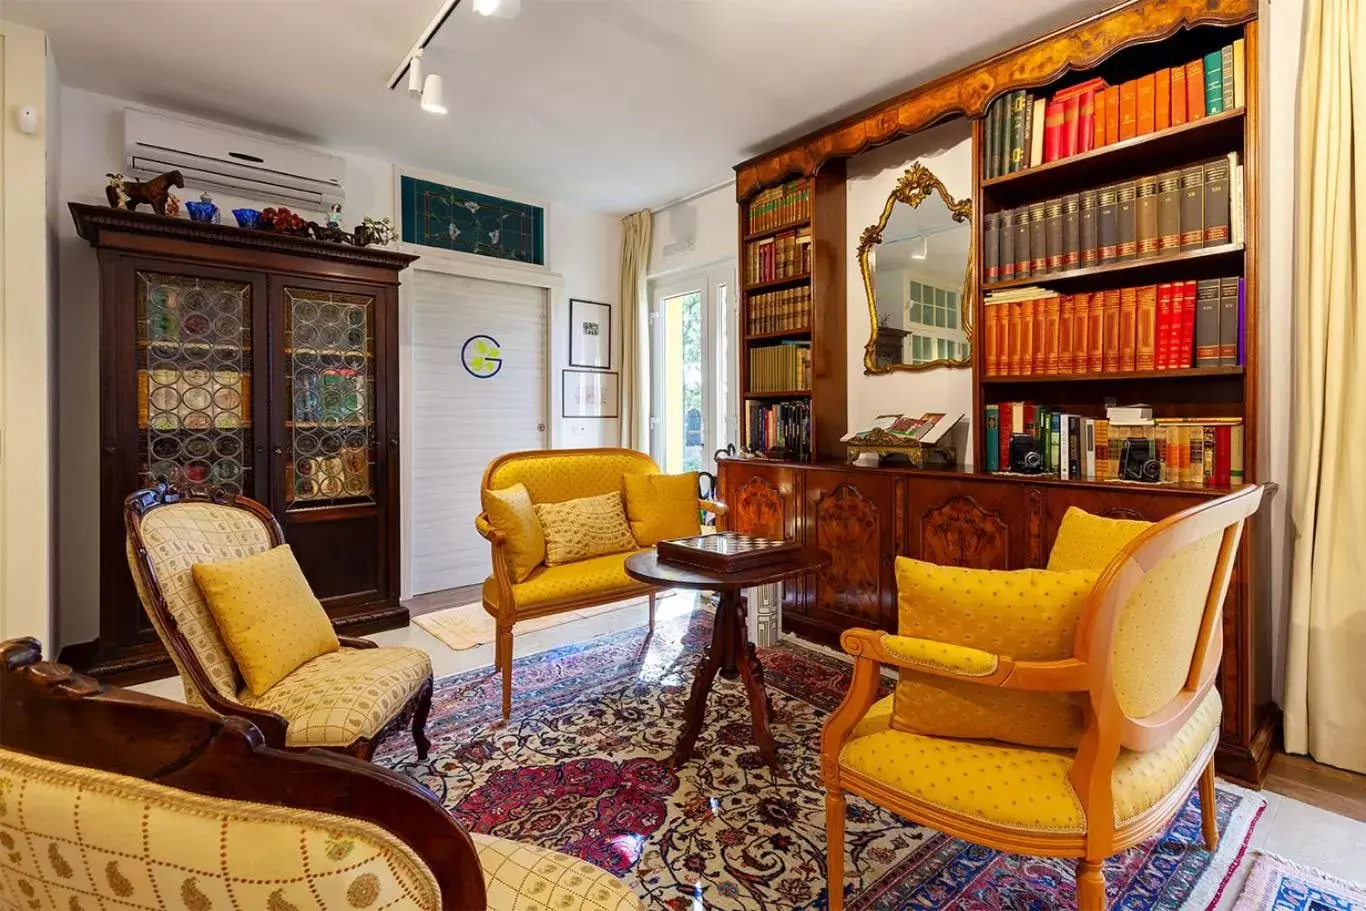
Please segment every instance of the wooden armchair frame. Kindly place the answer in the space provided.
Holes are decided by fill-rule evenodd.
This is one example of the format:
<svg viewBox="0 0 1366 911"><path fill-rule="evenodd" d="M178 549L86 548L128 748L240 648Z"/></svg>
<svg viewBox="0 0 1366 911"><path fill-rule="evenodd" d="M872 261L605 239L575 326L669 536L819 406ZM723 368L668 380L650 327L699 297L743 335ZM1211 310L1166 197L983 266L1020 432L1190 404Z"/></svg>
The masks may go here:
<svg viewBox="0 0 1366 911"><path fill-rule="evenodd" d="M1203 835L1208 851L1217 848L1213 757L1217 736L1204 745L1187 778L1162 801L1123 824L1115 824L1112 771L1121 749L1150 752L1183 729L1214 685L1223 645L1220 619L1244 522L1257 511L1265 493L1276 485L1261 484L1242 489L1174 515L1142 531L1107 565L1084 604L1072 658L1053 661L1018 661L998 655L994 672L974 677L896 657L886 648L887 633L864 629L846 630L840 642L856 662L848 695L823 728L821 752L822 773L827 789L829 911L841 911L843 905L845 792L857 794L922 824L994 849L1033 855L1080 858L1077 877L1078 907L1084 911L1103 911L1106 905L1103 859L1147 840L1163 828L1184 803L1198 771ZM1085 821L1084 833L1025 832L962 816L888 789L868 777L840 766L840 754L852 731L876 700L882 666L904 667L923 673L990 686L1034 691L1087 693L1086 726L1068 777L1080 801ZM1180 692L1158 711L1144 718L1129 717L1122 709L1114 686L1113 647L1121 612L1148 572L1176 551L1217 533L1222 536L1186 681Z"/></svg>
<svg viewBox="0 0 1366 911"><path fill-rule="evenodd" d="M153 487L135 492L126 498L124 506L125 529L141 591L145 592L144 607L152 617L165 646L208 708L221 715L243 718L259 729L267 744L278 749L296 749L286 746L287 719L277 713L224 698L215 688L197 655L180 629L165 599L159 580L148 556L141 532L141 522L146 515L156 509L187 502L205 502L246 511L264 526L272 548L285 544L281 526L269 509L257 501L213 488L180 489L162 481ZM371 759L381 741L391 734L410 726L419 757L426 760L430 746L425 730L433 694L433 680L431 675L393 718L371 738L360 738L348 747L334 749L365 760ZM367 639L338 635L342 648L363 649L378 648L377 644Z"/></svg>
<svg viewBox="0 0 1366 911"><path fill-rule="evenodd" d="M498 591L498 605L481 600L485 611L496 620L495 668L502 673L502 710L504 721L511 716L513 628L516 622L621 601L620 594L595 595L564 600L518 611L513 590L514 583L505 552L506 536L492 525L486 513L481 512L475 519L476 531L490 543L493 573ZM638 450L619 448L593 448L519 451L505 454L493 460L486 468L481 479L481 490L489 490L492 477L499 467L508 462L581 455L588 456L625 456L636 459L649 466L651 473L659 473L659 467L649 455ZM698 498L698 508L710 512L720 520L728 511L724 503ZM649 628L652 633L655 627L657 597L662 588L648 589Z"/></svg>
<svg viewBox="0 0 1366 911"><path fill-rule="evenodd" d="M260 731L244 717L223 717L206 710L102 684L63 665L41 661L41 645L33 638L0 642L0 748L56 762L128 776L207 797L259 803L332 814L369 822L390 832L423 860L439 884L443 908L453 911L481 911L487 907L483 874L473 842L433 795L405 777L348 756L317 750L306 754L269 747Z"/></svg>

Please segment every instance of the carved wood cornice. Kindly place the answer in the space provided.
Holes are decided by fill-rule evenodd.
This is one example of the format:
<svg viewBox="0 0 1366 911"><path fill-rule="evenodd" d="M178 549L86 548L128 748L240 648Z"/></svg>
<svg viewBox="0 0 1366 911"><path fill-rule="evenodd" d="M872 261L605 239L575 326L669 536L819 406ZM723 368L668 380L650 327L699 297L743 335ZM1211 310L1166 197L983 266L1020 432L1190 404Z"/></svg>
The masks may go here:
<svg viewBox="0 0 1366 911"><path fill-rule="evenodd" d="M1046 85L1069 70L1092 68L1126 46L1162 40L1182 28L1203 24L1236 25L1257 17L1258 0L1129 0L1115 8L964 69L942 77L797 140L736 166L736 199L742 203L762 189L796 177L812 177L826 161L846 157L918 131L952 115L980 117L989 103L1003 92Z"/></svg>

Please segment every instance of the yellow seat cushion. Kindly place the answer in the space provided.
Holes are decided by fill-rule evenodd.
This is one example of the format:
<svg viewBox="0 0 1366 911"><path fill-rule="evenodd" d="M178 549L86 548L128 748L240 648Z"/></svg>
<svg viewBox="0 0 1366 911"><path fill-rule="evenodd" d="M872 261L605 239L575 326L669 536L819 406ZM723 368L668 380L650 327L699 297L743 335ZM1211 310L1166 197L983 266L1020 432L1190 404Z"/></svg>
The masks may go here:
<svg viewBox="0 0 1366 911"><path fill-rule="evenodd" d="M309 660L341 647L326 612L311 590L288 544L232 561L192 565L192 574L252 695L260 695Z"/></svg>
<svg viewBox="0 0 1366 911"><path fill-rule="evenodd" d="M937 738L892 729L893 695L875 704L852 732L840 755L840 768L864 776L893 791L957 815L1021 831L1083 834L1085 822L1080 803L1068 777L1074 756L1073 752L996 743ZM1116 823L1122 823L1143 813L1176 789L1189 787L1200 770L1195 766L1204 749L1212 749L1218 735L1221 705L1217 692L1212 689L1188 723L1162 747L1145 753L1121 750L1112 775Z"/></svg>
<svg viewBox="0 0 1366 911"><path fill-rule="evenodd" d="M360 738L371 738L396 716L432 674L430 659L425 651L404 647L384 647L369 649L347 648L313 658L259 697L244 689L239 698L244 705L273 711L287 719L286 745L292 747L334 747L351 745Z"/></svg>
<svg viewBox="0 0 1366 911"><path fill-rule="evenodd" d="M649 591L651 587L628 577L623 565L631 553L617 553L559 566L541 567L534 571L526 581L512 586L514 602L518 612L545 605L601 596L643 594ZM484 582L482 592L484 601L495 607L499 607L497 583L491 575Z"/></svg>
<svg viewBox="0 0 1366 911"><path fill-rule="evenodd" d="M546 546L546 565L552 567L607 554L619 553L636 549L636 543L627 521L620 493L615 491L601 496L583 497L557 503L537 503L535 509L544 533Z"/></svg>
<svg viewBox="0 0 1366 911"><path fill-rule="evenodd" d="M1060 573L1043 570L996 571L948 567L900 557L896 562L900 636L888 638L895 648L897 639L925 640L951 647L929 655L929 646L919 645L913 659L960 671L952 664L965 662L977 677L996 670L986 658L1003 655L1019 660L1054 660L1072 657L1081 610L1098 576L1093 572ZM895 693L894 728L924 735L973 739L993 739L1035 747L1074 747L1083 731L1084 695L1010 690L903 669Z"/></svg>
<svg viewBox="0 0 1366 911"><path fill-rule="evenodd" d="M526 488L522 483L516 483L510 487L496 490L481 489L482 506L492 526L506 536L503 550L513 582L522 582L546 557L546 543L541 524Z"/></svg>
<svg viewBox="0 0 1366 911"><path fill-rule="evenodd" d="M536 846L471 832L470 836L476 849L485 880L488 911L636 911L643 908L642 902L625 884L606 871L580 859Z"/></svg>
<svg viewBox="0 0 1366 911"><path fill-rule="evenodd" d="M698 500L698 473L694 471L673 475L660 474L628 475L622 476L627 515L635 542L642 547L652 546L662 540L700 535L700 522Z"/></svg>
<svg viewBox="0 0 1366 911"><path fill-rule="evenodd" d="M1073 506L1066 511L1050 553L1047 569L1053 571L1091 570L1102 572L1112 559L1135 537L1151 526L1151 522L1101 517L1093 515Z"/></svg>

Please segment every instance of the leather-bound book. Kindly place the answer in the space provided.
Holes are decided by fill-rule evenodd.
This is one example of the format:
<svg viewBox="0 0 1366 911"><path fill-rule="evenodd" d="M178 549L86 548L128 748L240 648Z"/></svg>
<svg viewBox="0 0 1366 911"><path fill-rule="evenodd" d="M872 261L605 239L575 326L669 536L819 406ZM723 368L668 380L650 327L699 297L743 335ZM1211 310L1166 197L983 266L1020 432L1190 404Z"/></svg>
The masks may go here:
<svg viewBox="0 0 1366 911"><path fill-rule="evenodd" d="M1121 339L1121 321L1122 297L1120 289L1111 289L1102 293L1102 371L1107 373L1116 372L1121 369L1122 358Z"/></svg>
<svg viewBox="0 0 1366 911"><path fill-rule="evenodd" d="M1099 262L1098 211L1098 190L1083 191L1080 195L1079 227L1080 247L1080 266L1085 267L1096 266Z"/></svg>
<svg viewBox="0 0 1366 911"><path fill-rule="evenodd" d="M1074 372L1075 354L1073 347L1073 326L1075 319L1076 295L1061 295L1058 299L1058 315L1057 372L1065 376Z"/></svg>
<svg viewBox="0 0 1366 911"><path fill-rule="evenodd" d="M1225 157L1209 161L1204 165L1203 186L1203 245L1209 247L1230 243L1230 160Z"/></svg>
<svg viewBox="0 0 1366 911"><path fill-rule="evenodd" d="M1136 182L1128 181L1117 186L1117 260L1122 261L1133 259L1137 256L1136 199Z"/></svg>
<svg viewBox="0 0 1366 911"><path fill-rule="evenodd" d="M1007 375L1016 376L1020 375L1022 358L1022 351L1023 301L1012 301L1002 305L1007 308L1004 315L1006 320L1006 343L1005 354L1006 358L1005 371Z"/></svg>
<svg viewBox="0 0 1366 911"><path fill-rule="evenodd" d="M1136 102L1136 135L1145 135L1154 132L1156 103L1155 94L1155 74L1150 73L1135 80L1136 86L1135 94Z"/></svg>
<svg viewBox="0 0 1366 911"><path fill-rule="evenodd" d="M1000 242L1001 238L1000 223L1000 213L990 213L984 216L984 263L985 281L989 283L1000 281Z"/></svg>
<svg viewBox="0 0 1366 911"><path fill-rule="evenodd" d="M1171 116L1171 84L1172 70L1169 68L1158 71L1155 75L1155 85L1154 102L1155 114L1154 131L1160 131L1167 129L1172 125Z"/></svg>
<svg viewBox="0 0 1366 911"><path fill-rule="evenodd" d="M1033 94L1027 92L1024 96L1024 106L1022 115L1023 121L1021 148L1021 159L1020 170L1026 169L1031 166L1030 160L1033 143L1033 120L1034 98Z"/></svg>
<svg viewBox="0 0 1366 911"><path fill-rule="evenodd" d="M1063 131L1065 115L1063 103L1058 101L1050 101L1045 108L1044 161L1049 162L1057 160L1062 157L1063 139Z"/></svg>
<svg viewBox="0 0 1366 911"><path fill-rule="evenodd" d="M1150 175L1136 180L1136 235L1137 253L1139 257L1147 257L1156 256L1159 251L1158 206L1158 176Z"/></svg>
<svg viewBox="0 0 1366 911"><path fill-rule="evenodd" d="M1117 207L1118 185L1112 185L1099 189L1098 194L1097 220L1098 246L1099 250L1098 263L1103 264L1114 262L1118 257L1118 220ZM1203 175L1203 169L1199 172Z"/></svg>
<svg viewBox="0 0 1366 911"><path fill-rule="evenodd" d="M1045 223L1046 269L1050 272L1060 271L1063 267L1064 249L1063 199L1055 198L1045 202Z"/></svg>
<svg viewBox="0 0 1366 911"><path fill-rule="evenodd" d="M1180 213L1181 239L1180 250L1198 249L1204 247L1204 191L1203 186L1205 169L1202 163L1182 169Z"/></svg>
<svg viewBox="0 0 1366 911"><path fill-rule="evenodd" d="M1032 275L1040 275L1045 273L1048 269L1046 234L1046 204L1042 202L1029 204L1029 216L1028 241Z"/></svg>
<svg viewBox="0 0 1366 911"><path fill-rule="evenodd" d="M1138 287L1137 294L1137 332L1135 369L1141 371L1150 371L1155 369L1156 360L1157 308L1158 288L1155 284Z"/></svg>
<svg viewBox="0 0 1366 911"><path fill-rule="evenodd" d="M1179 320L1175 304L1174 283L1164 283L1157 286L1155 345L1154 369L1163 370L1170 369L1172 365L1174 347L1179 329Z"/></svg>
<svg viewBox="0 0 1366 911"><path fill-rule="evenodd" d="M1134 138L1137 134L1137 80L1131 80L1120 84L1120 106L1119 139L1124 140Z"/></svg>
<svg viewBox="0 0 1366 911"><path fill-rule="evenodd" d="M1075 269L1081 265L1080 252L1080 194L1074 193L1063 197L1062 229L1063 233L1063 255L1061 267L1065 269Z"/></svg>
<svg viewBox="0 0 1366 911"><path fill-rule="evenodd" d="M1044 313L1042 346L1044 358L1042 372L1046 375L1058 375L1060 368L1060 332L1061 296L1051 296L1041 301Z"/></svg>
<svg viewBox="0 0 1366 911"><path fill-rule="evenodd" d="M1161 173L1157 177L1157 227L1158 231L1157 246L1159 254L1173 253L1179 250L1181 245L1180 218L1181 190L1181 173L1178 169Z"/></svg>
<svg viewBox="0 0 1366 911"><path fill-rule="evenodd" d="M1011 93L1011 111L1009 141L1009 154L1008 173L1014 173L1024 168L1024 162L1025 100L1025 92L1022 90Z"/></svg>
<svg viewBox="0 0 1366 911"><path fill-rule="evenodd" d="M1030 214L1028 206L1020 206L1017 210L1015 233L1015 275L1017 279L1028 277L1032 274L1032 259L1030 245Z"/></svg>
<svg viewBox="0 0 1366 911"><path fill-rule="evenodd" d="M1120 141L1120 122L1121 118L1120 103L1120 86L1112 86L1104 90L1107 96L1105 104L1106 120L1106 132L1107 144L1113 144Z"/></svg>
<svg viewBox="0 0 1366 911"><path fill-rule="evenodd" d="M1205 97L1205 79L1203 58L1198 58L1186 65L1185 72L1187 107L1187 121L1192 122L1202 119L1206 116Z"/></svg>
<svg viewBox="0 0 1366 911"><path fill-rule="evenodd" d="M1220 334L1219 338L1221 366L1236 366L1238 362L1239 332L1239 302L1242 279L1238 277L1220 279Z"/></svg>
<svg viewBox="0 0 1366 911"><path fill-rule="evenodd" d="M999 175L999 160L1001 113L1004 107L1003 100L999 98L988 107L986 122L986 136L983 166L984 179L992 179Z"/></svg>
<svg viewBox="0 0 1366 911"><path fill-rule="evenodd" d="M1128 287L1120 290L1120 311L1119 370L1133 372L1136 368L1137 324L1137 287Z"/></svg>
<svg viewBox="0 0 1366 911"><path fill-rule="evenodd" d="M1000 280L1009 281L1017 278L1017 266L1015 253L1016 223L1021 209L1011 209L1000 213L1000 249L999 260Z"/></svg>
<svg viewBox="0 0 1366 911"><path fill-rule="evenodd" d="M1035 329L1035 314L1036 302L1033 298L1021 302L1020 313L1020 375L1033 375L1034 371L1036 336Z"/></svg>
<svg viewBox="0 0 1366 911"><path fill-rule="evenodd" d="M1093 148L1101 148L1108 144L1106 133L1106 120L1105 105L1108 97L1107 90L1101 89L1095 93L1093 101Z"/></svg>
<svg viewBox="0 0 1366 911"><path fill-rule="evenodd" d="M1221 51L1215 51L1206 55L1203 62L1205 94L1205 114L1209 116L1221 113L1225 110L1223 102L1223 56Z"/></svg>
<svg viewBox="0 0 1366 911"><path fill-rule="evenodd" d="M1092 292L1089 297L1087 309L1086 337L1087 343L1087 373L1094 374L1102 373L1105 368L1104 358L1105 354L1105 330L1104 307L1106 292ZM1117 335L1118 327L1118 292L1115 290L1115 311L1116 347L1118 343Z"/></svg>
<svg viewBox="0 0 1366 911"><path fill-rule="evenodd" d="M1032 359L1032 371L1034 375L1041 375L1045 373L1047 339L1046 330L1047 304L1051 296L1035 299L1034 316Z"/></svg>
<svg viewBox="0 0 1366 911"><path fill-rule="evenodd" d="M1083 375L1089 371L1088 361L1089 343L1089 310L1091 298L1095 295L1089 293L1073 295L1070 309L1072 324L1069 348L1071 352L1070 372Z"/></svg>
<svg viewBox="0 0 1366 911"><path fill-rule="evenodd" d="M1187 104L1186 69L1183 65L1171 68L1170 87L1171 126L1177 126L1184 125L1187 121Z"/></svg>
<svg viewBox="0 0 1366 911"><path fill-rule="evenodd" d="M1092 88L1080 95L1078 103L1077 132L1077 153L1084 153L1092 150L1095 146L1095 102L1097 90Z"/></svg>
<svg viewBox="0 0 1366 911"><path fill-rule="evenodd" d="M1221 283L1219 279L1197 281L1195 307L1195 367L1210 367L1220 366L1220 333Z"/></svg>
<svg viewBox="0 0 1366 911"><path fill-rule="evenodd" d="M1063 100L1064 119L1063 124L1061 157L1065 158L1076 154L1079 150L1079 122L1080 100L1078 96L1072 95Z"/></svg>
<svg viewBox="0 0 1366 911"><path fill-rule="evenodd" d="M1173 365L1182 368L1188 368L1194 365L1194 346L1196 310L1197 282L1192 280L1177 283L1177 309L1180 320L1179 345L1176 351L1177 362Z"/></svg>

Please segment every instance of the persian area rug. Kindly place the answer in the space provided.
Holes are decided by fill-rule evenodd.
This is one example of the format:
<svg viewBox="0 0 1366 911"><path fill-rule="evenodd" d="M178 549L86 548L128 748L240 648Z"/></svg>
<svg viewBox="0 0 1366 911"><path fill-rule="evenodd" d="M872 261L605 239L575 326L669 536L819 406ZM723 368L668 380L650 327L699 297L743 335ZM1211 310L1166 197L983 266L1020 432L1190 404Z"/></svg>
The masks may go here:
<svg viewBox="0 0 1366 911"><path fill-rule="evenodd" d="M1304 866L1298 865L1274 855L1258 854L1233 911L1366 911L1366 889Z"/></svg>
<svg viewBox="0 0 1366 911"><path fill-rule="evenodd" d="M636 628L516 661L513 720L500 725L500 679L486 669L439 681L428 731L434 743L430 761L418 762L407 738L393 738L379 761L414 778L437 794L461 824L472 830L561 850L608 869L630 883L652 911L824 909L826 862L824 792L817 763L821 725L846 692L851 667L840 659L785 642L759 650L774 711L774 730L784 771L777 778L764 766L754 745L747 700L739 681L717 680L694 759L677 773L666 763L677 738L694 667L710 637L711 613L698 610L661 619L653 637ZM851 911L921 909L1048 911L1075 907L1074 862L1001 854L923 828L852 796L848 803L846 905ZM1203 911L1214 906L1246 846L1265 802L1249 792L1221 785L1217 799L1221 846L1213 856L1200 847L1200 813L1194 795L1162 836L1107 863L1111 906L1132 911Z"/></svg>
<svg viewBox="0 0 1366 911"><path fill-rule="evenodd" d="M418 616L412 621L454 651L464 650L493 642L496 637L496 622L484 609L480 601ZM517 622L514 633L521 634L547 628L645 603L648 598L634 598L625 601Z"/></svg>

